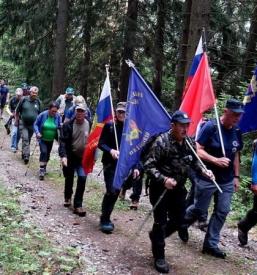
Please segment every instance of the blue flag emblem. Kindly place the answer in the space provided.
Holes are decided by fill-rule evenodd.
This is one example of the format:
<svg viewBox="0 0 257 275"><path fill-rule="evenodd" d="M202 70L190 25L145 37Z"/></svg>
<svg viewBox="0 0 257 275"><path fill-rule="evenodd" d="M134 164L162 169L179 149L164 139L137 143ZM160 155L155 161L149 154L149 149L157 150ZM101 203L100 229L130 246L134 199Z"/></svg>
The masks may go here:
<svg viewBox="0 0 257 275"><path fill-rule="evenodd" d="M170 130L170 116L154 94L136 69L132 67L130 75L127 102L126 118L125 119L122 137L120 147L120 153L115 173L114 184L113 183L115 189L120 189L124 181L129 174L130 170L134 168L139 162L142 149L146 143L151 137L163 132Z"/></svg>

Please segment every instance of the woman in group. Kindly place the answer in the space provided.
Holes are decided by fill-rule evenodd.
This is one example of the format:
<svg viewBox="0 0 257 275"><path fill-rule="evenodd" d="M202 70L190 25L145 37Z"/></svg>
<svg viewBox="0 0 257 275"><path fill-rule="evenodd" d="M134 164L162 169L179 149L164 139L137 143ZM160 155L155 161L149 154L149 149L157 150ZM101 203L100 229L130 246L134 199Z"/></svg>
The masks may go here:
<svg viewBox="0 0 257 275"><path fill-rule="evenodd" d="M40 155L39 162L40 160L39 178L40 180L44 180L44 175L45 177L47 163L49 160L54 140L54 139L58 139L58 129L60 128L61 122L61 118L57 111L58 111L58 105L56 102L52 102L49 106L48 110L45 111L39 114L34 124L34 131L39 142L40 150Z"/></svg>

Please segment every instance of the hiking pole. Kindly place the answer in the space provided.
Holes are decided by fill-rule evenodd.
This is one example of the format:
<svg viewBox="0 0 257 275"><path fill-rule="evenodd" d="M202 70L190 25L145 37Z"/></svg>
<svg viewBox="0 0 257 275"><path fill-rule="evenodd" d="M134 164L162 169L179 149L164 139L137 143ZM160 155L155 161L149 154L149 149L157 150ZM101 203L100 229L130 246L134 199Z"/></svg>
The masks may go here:
<svg viewBox="0 0 257 275"><path fill-rule="evenodd" d="M188 138L185 138L187 144L191 150L202 166L205 171L208 171L207 167L205 165L197 154L192 146L189 141ZM223 192L218 184L215 179L211 179L212 181L215 185L219 191L220 193L224 193Z"/></svg>
<svg viewBox="0 0 257 275"><path fill-rule="evenodd" d="M134 243L135 241L140 234L140 233L148 220L159 204L167 192L169 190L165 188L165 189L160 196L155 204L152 208L146 215L144 219L139 226L135 233L129 238L127 243L123 248L123 253L125 253L125 248L127 248L132 245L133 241Z"/></svg>
<svg viewBox="0 0 257 275"><path fill-rule="evenodd" d="M132 240L133 239L135 240L138 235L139 237L139 235L142 230L144 226L148 220L159 204L167 192L169 190L165 188L165 189L160 196L155 204L152 208L146 215L146 216L136 231L132 236Z"/></svg>
<svg viewBox="0 0 257 275"><path fill-rule="evenodd" d="M28 164L24 175L26 176L28 171L30 167L31 159L33 156L36 150L38 144L36 140L36 142L34 148L32 152L30 160Z"/></svg>

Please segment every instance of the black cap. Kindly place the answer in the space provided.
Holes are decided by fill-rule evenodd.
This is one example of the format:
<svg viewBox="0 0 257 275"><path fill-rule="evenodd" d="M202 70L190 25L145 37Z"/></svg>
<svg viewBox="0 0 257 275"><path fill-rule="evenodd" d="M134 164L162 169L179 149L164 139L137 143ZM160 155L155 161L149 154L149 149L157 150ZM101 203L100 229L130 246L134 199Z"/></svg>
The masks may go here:
<svg viewBox="0 0 257 275"><path fill-rule="evenodd" d="M237 100L232 98L232 99L227 100L226 104L226 108L232 111L232 112L239 113L243 113L244 111L243 107L243 103L241 103L241 102Z"/></svg>
<svg viewBox="0 0 257 275"><path fill-rule="evenodd" d="M190 123L191 121L191 120L185 112L178 110L179 111L175 111L172 116L171 118L171 122L175 122L184 123L184 124L186 123Z"/></svg>

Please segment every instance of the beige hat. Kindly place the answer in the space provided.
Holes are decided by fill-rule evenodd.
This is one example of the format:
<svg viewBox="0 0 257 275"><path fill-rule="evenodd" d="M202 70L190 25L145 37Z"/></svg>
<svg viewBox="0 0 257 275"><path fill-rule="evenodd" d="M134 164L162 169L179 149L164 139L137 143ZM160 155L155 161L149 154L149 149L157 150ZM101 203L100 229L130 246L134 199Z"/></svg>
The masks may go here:
<svg viewBox="0 0 257 275"><path fill-rule="evenodd" d="M120 102L117 104L116 111L124 111L125 113L126 109L126 102Z"/></svg>
<svg viewBox="0 0 257 275"><path fill-rule="evenodd" d="M75 110L79 110L77 109L81 110L86 111L86 109L87 109L85 104L78 104L75 108Z"/></svg>

